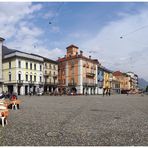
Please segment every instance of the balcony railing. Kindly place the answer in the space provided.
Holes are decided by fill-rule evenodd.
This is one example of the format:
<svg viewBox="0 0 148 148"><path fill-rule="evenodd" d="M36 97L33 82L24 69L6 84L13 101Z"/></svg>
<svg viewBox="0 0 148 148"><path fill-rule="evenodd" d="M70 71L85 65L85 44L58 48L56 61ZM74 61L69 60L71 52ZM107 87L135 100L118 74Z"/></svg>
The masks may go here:
<svg viewBox="0 0 148 148"><path fill-rule="evenodd" d="M94 77L96 75L93 73L86 73L86 76L89 77Z"/></svg>
<svg viewBox="0 0 148 148"><path fill-rule="evenodd" d="M59 77L55 74L53 76L53 78L57 79L55 78Z"/></svg>
<svg viewBox="0 0 148 148"><path fill-rule="evenodd" d="M45 85L58 85L58 82L53 83L55 82L45 82Z"/></svg>
<svg viewBox="0 0 148 148"><path fill-rule="evenodd" d="M17 83L22 84L23 82L23 80L17 80Z"/></svg>
<svg viewBox="0 0 148 148"><path fill-rule="evenodd" d="M68 86L76 86L78 84L76 83L70 83L72 82L68 83Z"/></svg>
<svg viewBox="0 0 148 148"><path fill-rule="evenodd" d="M91 83L83 82L83 85L87 87L88 86L89 86L92 87L90 86L96 87L99 85L95 83Z"/></svg>

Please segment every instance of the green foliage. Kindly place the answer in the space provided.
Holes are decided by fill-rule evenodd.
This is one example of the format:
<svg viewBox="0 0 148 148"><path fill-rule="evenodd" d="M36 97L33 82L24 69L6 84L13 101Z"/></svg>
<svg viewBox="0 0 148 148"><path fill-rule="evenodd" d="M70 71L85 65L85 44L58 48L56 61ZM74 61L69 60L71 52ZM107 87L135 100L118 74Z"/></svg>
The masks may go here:
<svg viewBox="0 0 148 148"><path fill-rule="evenodd" d="M148 91L148 86L147 84L146 91L147 93Z"/></svg>

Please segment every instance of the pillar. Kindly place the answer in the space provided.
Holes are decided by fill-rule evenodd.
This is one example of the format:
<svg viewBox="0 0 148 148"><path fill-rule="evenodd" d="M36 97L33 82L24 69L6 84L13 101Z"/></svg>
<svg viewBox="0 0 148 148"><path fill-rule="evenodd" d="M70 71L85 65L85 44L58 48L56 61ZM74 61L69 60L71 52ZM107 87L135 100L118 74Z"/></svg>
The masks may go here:
<svg viewBox="0 0 148 148"><path fill-rule="evenodd" d="M78 64L78 79L79 93L82 94L83 94L83 66L82 59L79 59Z"/></svg>
<svg viewBox="0 0 148 148"><path fill-rule="evenodd" d="M25 95L25 86L23 86L25 85L21 86L20 93L21 95Z"/></svg>
<svg viewBox="0 0 148 148"><path fill-rule="evenodd" d="M19 94L18 93L18 84L14 84L13 87L13 93Z"/></svg>

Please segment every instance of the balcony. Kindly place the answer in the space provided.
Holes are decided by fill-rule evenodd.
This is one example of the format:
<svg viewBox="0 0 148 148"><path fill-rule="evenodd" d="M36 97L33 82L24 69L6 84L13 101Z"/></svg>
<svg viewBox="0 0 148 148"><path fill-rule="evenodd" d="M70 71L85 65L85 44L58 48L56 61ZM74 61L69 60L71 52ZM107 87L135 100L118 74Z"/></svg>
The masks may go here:
<svg viewBox="0 0 148 148"><path fill-rule="evenodd" d="M92 78L96 75L93 73L86 73L87 78L88 77L92 77Z"/></svg>
<svg viewBox="0 0 148 148"><path fill-rule="evenodd" d="M28 81L29 84L34 84L36 82L32 81Z"/></svg>
<svg viewBox="0 0 148 148"><path fill-rule="evenodd" d="M76 83L68 83L68 86L76 86L78 84Z"/></svg>
<svg viewBox="0 0 148 148"><path fill-rule="evenodd" d="M47 77L49 76L49 73L44 73L44 76Z"/></svg>
<svg viewBox="0 0 148 148"><path fill-rule="evenodd" d="M22 84L23 82L23 80L17 80L18 85L19 84Z"/></svg>
<svg viewBox="0 0 148 148"><path fill-rule="evenodd" d="M55 79L58 77L55 73L53 76L54 80Z"/></svg>
<svg viewBox="0 0 148 148"><path fill-rule="evenodd" d="M58 82L53 83L55 82L45 82L45 85L58 85Z"/></svg>
<svg viewBox="0 0 148 148"><path fill-rule="evenodd" d="M98 85L94 83L83 82L83 86L88 87L97 87Z"/></svg>

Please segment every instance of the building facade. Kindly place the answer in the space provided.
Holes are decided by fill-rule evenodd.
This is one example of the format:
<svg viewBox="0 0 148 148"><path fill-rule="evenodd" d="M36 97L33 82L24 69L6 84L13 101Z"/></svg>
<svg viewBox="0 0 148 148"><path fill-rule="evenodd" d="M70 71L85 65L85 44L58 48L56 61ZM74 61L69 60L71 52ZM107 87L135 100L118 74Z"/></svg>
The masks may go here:
<svg viewBox="0 0 148 148"><path fill-rule="evenodd" d="M121 92L120 85L120 81L114 76L113 75L112 86L112 93L115 94L120 94Z"/></svg>
<svg viewBox="0 0 148 148"><path fill-rule="evenodd" d="M116 80L120 82L120 93L127 93L130 89L130 80L131 80L130 76L129 76L125 73L123 73L119 71L115 71L113 74L113 75L116 79Z"/></svg>
<svg viewBox="0 0 148 148"><path fill-rule="evenodd" d="M11 93L14 92L18 94L19 95L25 95L29 94L29 92L35 93L41 91L43 91L43 62L44 62L43 58L39 57L26 53L18 51L12 51L12 52L3 56L3 71L4 87L3 91L7 91Z"/></svg>
<svg viewBox="0 0 148 148"><path fill-rule="evenodd" d="M4 39L0 37L0 93L1 93L3 89L2 90L3 86L3 81L2 68L2 48Z"/></svg>
<svg viewBox="0 0 148 148"><path fill-rule="evenodd" d="M112 80L113 78L112 71L104 67L103 69L104 71L104 76L103 80L104 78L103 85L103 91L110 91L111 93L112 89Z"/></svg>
<svg viewBox="0 0 148 148"><path fill-rule="evenodd" d="M90 55L89 58L84 56L82 51L81 50L79 55L78 47L74 45L71 45L66 48L67 50L67 52L64 58L59 58L58 61L59 70L58 72L59 86L60 88L65 90L65 91L69 90L71 92L75 91L76 92L79 94L97 94L97 80L98 82L97 76L98 70L97 68L99 63L98 60L93 59L92 60Z"/></svg>
<svg viewBox="0 0 148 148"><path fill-rule="evenodd" d="M45 58L44 59L44 73L43 71L44 75L44 92L46 93L50 93L54 92L57 87L58 83L58 63L55 61Z"/></svg>
<svg viewBox="0 0 148 148"><path fill-rule="evenodd" d="M98 66L98 94L103 94L103 90L104 78L104 68L102 66Z"/></svg>
<svg viewBox="0 0 148 148"><path fill-rule="evenodd" d="M130 81L130 90L134 89L133 90L139 89L138 88L138 75L132 72L128 72L126 73L129 77L130 75L131 80Z"/></svg>

